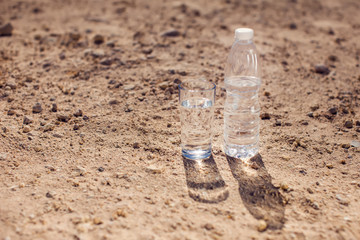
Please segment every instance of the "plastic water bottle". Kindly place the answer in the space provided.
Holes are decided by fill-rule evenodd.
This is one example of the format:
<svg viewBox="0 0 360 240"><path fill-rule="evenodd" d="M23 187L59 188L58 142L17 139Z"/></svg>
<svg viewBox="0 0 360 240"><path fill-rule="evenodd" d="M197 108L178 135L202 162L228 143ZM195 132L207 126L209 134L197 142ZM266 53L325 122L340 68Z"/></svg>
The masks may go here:
<svg viewBox="0 0 360 240"><path fill-rule="evenodd" d="M247 28L239 28L235 30L235 39L228 57L225 68L225 86L227 94L224 112L224 150L227 155L235 158L248 159L254 156L259 152L260 107L258 97L258 93L261 83L261 71L258 53L253 42L254 30Z"/></svg>

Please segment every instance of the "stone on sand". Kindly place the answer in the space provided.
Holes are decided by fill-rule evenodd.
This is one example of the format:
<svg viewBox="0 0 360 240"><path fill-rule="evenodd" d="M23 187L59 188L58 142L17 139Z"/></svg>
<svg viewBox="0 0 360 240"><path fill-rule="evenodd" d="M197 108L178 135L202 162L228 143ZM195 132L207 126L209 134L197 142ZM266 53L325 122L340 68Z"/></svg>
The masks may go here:
<svg viewBox="0 0 360 240"><path fill-rule="evenodd" d="M7 23L1 26L0 27L0 36L10 36L12 35L13 27L11 23Z"/></svg>

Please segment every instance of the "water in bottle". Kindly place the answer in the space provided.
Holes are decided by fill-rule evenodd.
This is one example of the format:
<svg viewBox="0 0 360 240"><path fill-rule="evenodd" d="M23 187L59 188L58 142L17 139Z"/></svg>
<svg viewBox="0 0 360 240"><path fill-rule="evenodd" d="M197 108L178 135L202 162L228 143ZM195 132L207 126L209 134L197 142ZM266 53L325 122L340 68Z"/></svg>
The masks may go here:
<svg viewBox="0 0 360 240"><path fill-rule="evenodd" d="M253 30L248 28L240 28L235 30L235 39L226 62L225 71L225 86L227 94L224 112L224 150L227 155L235 158L248 159L256 155L259 150L260 107L258 97L258 93L261 82L261 72L260 65L256 48L253 42Z"/></svg>

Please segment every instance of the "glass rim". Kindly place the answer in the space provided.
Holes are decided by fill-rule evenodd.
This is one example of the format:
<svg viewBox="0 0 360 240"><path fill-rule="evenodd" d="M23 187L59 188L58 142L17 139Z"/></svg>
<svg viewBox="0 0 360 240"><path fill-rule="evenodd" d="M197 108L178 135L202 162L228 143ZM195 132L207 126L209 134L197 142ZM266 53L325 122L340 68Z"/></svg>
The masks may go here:
<svg viewBox="0 0 360 240"><path fill-rule="evenodd" d="M209 81L205 79L188 79L178 85L180 90L184 90L190 92L199 92L212 91L216 89L216 84ZM190 89L183 86L185 82L203 82L207 83L212 87L201 89Z"/></svg>

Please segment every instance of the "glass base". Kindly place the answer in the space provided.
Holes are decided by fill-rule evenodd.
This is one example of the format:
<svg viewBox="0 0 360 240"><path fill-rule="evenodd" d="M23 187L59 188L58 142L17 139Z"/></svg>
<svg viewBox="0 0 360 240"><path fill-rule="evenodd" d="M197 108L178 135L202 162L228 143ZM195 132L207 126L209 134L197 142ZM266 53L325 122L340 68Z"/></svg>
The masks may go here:
<svg viewBox="0 0 360 240"><path fill-rule="evenodd" d="M210 157L211 155L211 149L201 150L192 150L182 149L182 156L184 156L186 158L194 160L206 159Z"/></svg>
<svg viewBox="0 0 360 240"><path fill-rule="evenodd" d="M224 150L225 154L231 157L243 159L243 160L252 158L253 157L258 153L258 144L244 145L233 145L229 144L224 146Z"/></svg>

